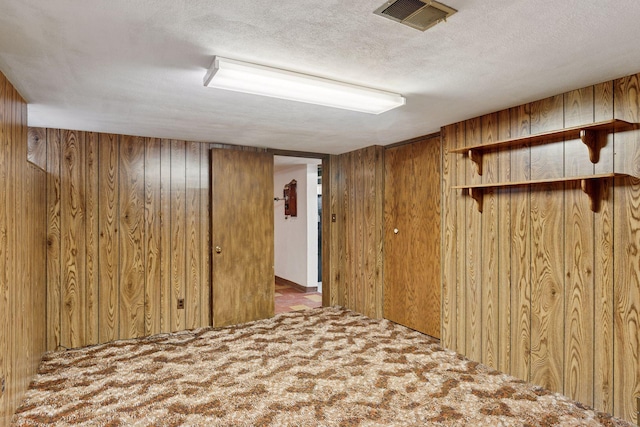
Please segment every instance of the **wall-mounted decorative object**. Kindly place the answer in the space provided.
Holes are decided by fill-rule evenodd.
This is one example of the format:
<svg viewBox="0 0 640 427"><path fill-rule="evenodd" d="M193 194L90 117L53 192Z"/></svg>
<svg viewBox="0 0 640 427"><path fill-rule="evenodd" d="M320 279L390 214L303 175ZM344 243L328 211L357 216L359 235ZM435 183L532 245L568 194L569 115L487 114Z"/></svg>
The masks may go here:
<svg viewBox="0 0 640 427"><path fill-rule="evenodd" d="M285 216L297 217L297 181L293 180L284 186L283 194L285 203L284 208L285 212Z"/></svg>

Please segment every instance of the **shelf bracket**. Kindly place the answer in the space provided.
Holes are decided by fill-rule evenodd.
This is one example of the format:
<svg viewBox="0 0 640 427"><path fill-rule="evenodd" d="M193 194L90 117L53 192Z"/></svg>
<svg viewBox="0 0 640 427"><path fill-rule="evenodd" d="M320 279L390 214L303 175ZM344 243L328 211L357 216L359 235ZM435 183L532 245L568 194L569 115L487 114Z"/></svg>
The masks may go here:
<svg viewBox="0 0 640 427"><path fill-rule="evenodd" d="M604 132L592 130L584 129L580 131L580 138L584 144L588 147L590 161L595 164L599 162L600 154L601 149L607 144L607 134Z"/></svg>
<svg viewBox="0 0 640 427"><path fill-rule="evenodd" d="M590 199L590 207L593 212L599 212L602 195L602 182L598 179L581 179L581 185L582 191L587 194Z"/></svg>
<svg viewBox="0 0 640 427"><path fill-rule="evenodd" d="M483 154L481 150L476 150L470 149L468 152L468 156L471 161L476 165L476 168L478 175L482 175Z"/></svg>
<svg viewBox="0 0 640 427"><path fill-rule="evenodd" d="M477 206L478 212L482 213L483 209L483 200L484 190L479 188L469 188L468 191L469 192L469 196L475 200Z"/></svg>

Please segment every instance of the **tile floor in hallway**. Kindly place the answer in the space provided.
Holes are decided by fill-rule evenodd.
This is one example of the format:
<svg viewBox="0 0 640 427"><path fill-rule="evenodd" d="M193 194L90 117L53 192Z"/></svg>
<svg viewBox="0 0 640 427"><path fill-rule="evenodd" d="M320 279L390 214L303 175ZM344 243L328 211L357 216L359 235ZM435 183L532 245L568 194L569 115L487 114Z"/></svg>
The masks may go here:
<svg viewBox="0 0 640 427"><path fill-rule="evenodd" d="M310 292L306 293L287 285L275 284L275 314L279 313L322 307L322 295L318 292Z"/></svg>

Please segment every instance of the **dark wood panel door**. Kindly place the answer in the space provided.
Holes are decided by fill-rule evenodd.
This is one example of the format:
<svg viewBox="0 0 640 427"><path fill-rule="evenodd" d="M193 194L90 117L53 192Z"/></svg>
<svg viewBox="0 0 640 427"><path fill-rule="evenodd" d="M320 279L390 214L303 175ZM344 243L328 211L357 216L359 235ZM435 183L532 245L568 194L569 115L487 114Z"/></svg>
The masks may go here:
<svg viewBox="0 0 640 427"><path fill-rule="evenodd" d="M384 317L390 320L435 337L440 338L440 177L440 140L438 138L388 149L385 154L385 181L384 282Z"/></svg>
<svg viewBox="0 0 640 427"><path fill-rule="evenodd" d="M217 327L242 323L274 316L274 268L273 155L268 153L221 149L212 149L211 158L212 270L213 325Z"/></svg>

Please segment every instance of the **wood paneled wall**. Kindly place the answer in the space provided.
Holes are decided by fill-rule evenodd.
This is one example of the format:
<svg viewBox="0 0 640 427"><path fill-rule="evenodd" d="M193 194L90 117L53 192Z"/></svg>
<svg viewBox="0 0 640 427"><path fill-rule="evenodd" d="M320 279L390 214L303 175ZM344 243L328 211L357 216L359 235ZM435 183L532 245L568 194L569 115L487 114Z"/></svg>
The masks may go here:
<svg viewBox="0 0 640 427"><path fill-rule="evenodd" d="M323 163L323 197L327 203L323 209L324 237L323 246L324 250L323 279L323 305L340 305L374 318L382 318L383 254L383 240L384 148L379 145L366 148L337 156L332 156ZM331 215L336 215L336 222L332 222Z"/></svg>
<svg viewBox="0 0 640 427"><path fill-rule="evenodd" d="M46 279L45 261L46 245L45 229L46 213L45 172L27 161L28 157L33 157L27 146L27 105L4 75L0 72L0 384L0 425L9 425L10 419L22 398L45 350L45 319Z"/></svg>
<svg viewBox="0 0 640 427"><path fill-rule="evenodd" d="M43 162L47 171L47 263L48 285L47 324L48 329L47 348L52 351L60 346L71 348L122 339L211 325L209 148L240 148L224 145L54 129L30 128L29 138L33 147L45 145ZM177 309L178 299L185 299L184 309Z"/></svg>
<svg viewBox="0 0 640 427"><path fill-rule="evenodd" d="M604 183L604 194L599 213L591 212L588 198L577 184L550 184L542 186L494 190L485 194L483 213L478 212L473 199L451 189L453 185L548 178L618 171L640 177L640 130L612 133L596 165L591 163L585 146L578 140L531 146L526 144L510 149L486 153L483 162L483 175L479 175L468 157L447 151L457 147L537 133L615 118L640 123L640 74L625 78L599 84L448 126L443 128L443 181L442 208L443 276L442 342L444 346L518 377L563 393L581 402L636 422L635 399L640 392L640 180L633 178L608 179Z"/></svg>

